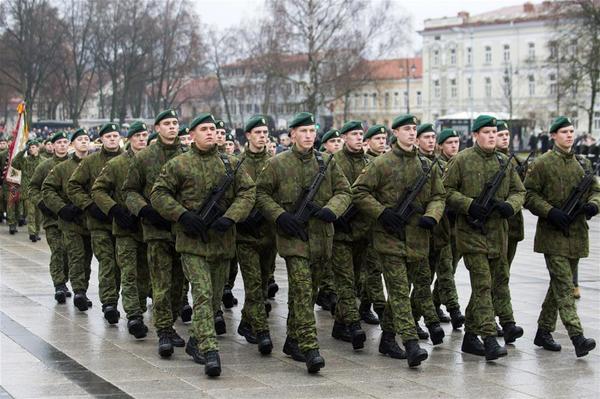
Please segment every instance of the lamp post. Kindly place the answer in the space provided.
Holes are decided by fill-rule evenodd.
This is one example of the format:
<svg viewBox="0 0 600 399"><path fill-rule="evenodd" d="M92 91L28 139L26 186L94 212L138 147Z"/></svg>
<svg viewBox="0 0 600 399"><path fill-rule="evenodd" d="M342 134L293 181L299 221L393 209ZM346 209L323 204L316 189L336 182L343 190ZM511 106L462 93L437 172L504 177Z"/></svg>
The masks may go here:
<svg viewBox="0 0 600 399"><path fill-rule="evenodd" d="M412 72L413 77L416 70L416 68L414 64L409 68L409 58L405 58L405 64L406 86L406 113L410 115L410 82L411 74Z"/></svg>

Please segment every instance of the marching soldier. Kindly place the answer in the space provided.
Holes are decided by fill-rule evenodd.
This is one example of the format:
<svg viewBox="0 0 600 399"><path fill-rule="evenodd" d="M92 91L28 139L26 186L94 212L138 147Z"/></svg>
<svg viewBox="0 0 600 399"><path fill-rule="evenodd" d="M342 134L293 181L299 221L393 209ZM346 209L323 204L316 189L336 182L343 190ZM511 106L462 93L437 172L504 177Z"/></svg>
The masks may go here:
<svg viewBox="0 0 600 399"><path fill-rule="evenodd" d="M13 159L12 166L21 171L20 200L24 202L28 221L27 226L30 240L35 243L40 240L39 233L42 220L42 215L40 211L29 197L28 193L30 180L37 166L45 159L40 154L40 143L35 140L29 140L25 149L17 154Z"/></svg>
<svg viewBox="0 0 600 399"><path fill-rule="evenodd" d="M276 223L277 251L286 261L289 285L287 336L283 351L295 360L305 362L309 373L316 373L326 364L319 353L314 313L314 300L319 283L321 265L330 259L334 231L333 222L344 212L351 202L350 188L347 180L335 162L313 149L316 136L315 116L304 111L296 115L289 125L294 143L291 150L271 158L259 176L257 182L257 207L268 221ZM311 204L319 209L311 215L306 226L296 213L295 204L299 201L307 200L306 195L314 193ZM313 186L312 193L302 189L320 181L321 185Z"/></svg>
<svg viewBox="0 0 600 399"><path fill-rule="evenodd" d="M191 135L190 136L190 131L189 127L181 126L178 131L178 136L182 146L186 152L188 150L190 146L193 141Z"/></svg>
<svg viewBox="0 0 600 399"><path fill-rule="evenodd" d="M372 125L368 130L364 137L365 143L367 147L366 152L371 156L376 157L383 154L385 152L388 134L387 133L387 128L383 125Z"/></svg>
<svg viewBox="0 0 600 399"><path fill-rule="evenodd" d="M588 256L589 248L588 226L586 220L596 216L600 207L600 185L596 177L592 175L590 162L584 158L573 154L574 129L570 118L561 116L555 119L550 128L550 134L555 143L552 150L538 157L529 168L525 182L527 191L526 206L538 219L534 244L534 252L543 253L550 276L550 284L538 320L538 327L534 344L550 351L560 351L561 347L552 337L558 313L574 346L577 357L585 356L596 347L595 340L584 337L581 323L577 314L573 293L572 271L577 267L579 259ZM567 213L561 208L569 196L587 174L592 179L591 186L587 192L582 193L580 211L573 216Z"/></svg>
<svg viewBox="0 0 600 399"><path fill-rule="evenodd" d="M7 186L3 180L4 172L8 158L8 143L6 138L2 135L0 135L0 223L4 222L4 219L8 217L7 212L8 211L7 204L8 197Z"/></svg>
<svg viewBox="0 0 600 399"><path fill-rule="evenodd" d="M225 136L227 132L224 121L220 119L215 119L216 129L216 142L218 151L223 152L224 152L225 148L224 149L225 143Z"/></svg>
<svg viewBox="0 0 600 399"><path fill-rule="evenodd" d="M44 158L52 158L54 154L54 147L52 141L52 136L50 136L43 142L44 146L44 150L40 152L40 155Z"/></svg>

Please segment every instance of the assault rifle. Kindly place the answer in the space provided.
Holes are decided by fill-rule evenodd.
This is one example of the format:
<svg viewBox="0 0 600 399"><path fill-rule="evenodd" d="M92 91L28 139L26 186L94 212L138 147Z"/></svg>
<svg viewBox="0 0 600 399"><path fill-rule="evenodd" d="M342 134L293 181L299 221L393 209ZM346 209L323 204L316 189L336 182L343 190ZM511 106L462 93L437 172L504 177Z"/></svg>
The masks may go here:
<svg viewBox="0 0 600 399"><path fill-rule="evenodd" d="M535 155L536 151L536 150L530 152L528 156L524 162L520 162L515 156L516 161L517 159L517 164L516 168L515 168L522 181L525 179L525 175L530 161L531 157Z"/></svg>
<svg viewBox="0 0 600 399"><path fill-rule="evenodd" d="M299 222L305 225L307 224L310 217L320 209L313 201L325 177L329 165L334 156L332 154L325 164L321 165L311 184L308 188L304 189L295 204L293 213Z"/></svg>
<svg viewBox="0 0 600 399"><path fill-rule="evenodd" d="M583 177L579 182L576 187L573 188L568 197L560 209L569 215L570 219L570 223L581 213L584 202L582 201L583 197L587 194L595 179L596 179L595 175L600 171L600 163L598 163L593 171L586 171ZM568 227L567 225L566 229L562 230L564 236L569 237Z"/></svg>

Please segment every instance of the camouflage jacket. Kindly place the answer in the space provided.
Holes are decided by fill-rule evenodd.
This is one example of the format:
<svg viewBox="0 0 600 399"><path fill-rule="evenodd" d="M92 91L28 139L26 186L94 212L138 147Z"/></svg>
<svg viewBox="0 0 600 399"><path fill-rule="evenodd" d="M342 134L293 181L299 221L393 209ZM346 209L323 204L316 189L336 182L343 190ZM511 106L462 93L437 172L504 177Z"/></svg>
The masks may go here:
<svg viewBox="0 0 600 399"><path fill-rule="evenodd" d="M183 227L180 223L176 223L185 212L199 210L206 199L211 193L213 189L225 175L226 169L224 162L214 145L209 151L201 151L193 144L189 151L168 161L163 168L153 187L151 194L151 202L153 207L165 218L175 223L176 243L176 250L180 253L189 253L210 258L233 258L235 254L235 226L222 234L211 229L208 233L208 242L205 243L197 237L190 236L184 232ZM240 168L235 175L234 182L228 188L220 205L226 212L222 215L236 222L246 219L253 207L255 200L255 184L251 178L244 169ZM228 159L233 172L239 161L231 156L223 155Z"/></svg>
<svg viewBox="0 0 600 399"><path fill-rule="evenodd" d="M568 238L547 220L548 212L554 207L560 208L566 200L573 189L577 185L584 175L584 164L586 170L591 170L590 160L572 154L564 152L555 146L552 150L536 158L529 168L525 182L527 191L525 207L538 217L537 225L534 243L534 252L562 256L570 258L582 258L588 256L589 248L588 224L583 214L578 215L570 225ZM590 190L585 199L585 202L594 203L600 210L600 186L597 176Z"/></svg>
<svg viewBox="0 0 600 399"><path fill-rule="evenodd" d="M508 219L508 240L521 241L524 239L524 222L522 210L515 213L516 214ZM512 161L513 167L517 168L524 160L518 159L516 154ZM509 155L508 149L506 150L498 150L506 155Z"/></svg>
<svg viewBox="0 0 600 399"><path fill-rule="evenodd" d="M67 194L68 183L71 176L82 160L72 153L68 159L54 166L50 171L48 175L44 180L42 186L42 197L46 206L56 214L66 205L72 203ZM82 218L77 222L68 222L58 217L58 225L61 230L66 230L89 236L89 232Z"/></svg>
<svg viewBox="0 0 600 399"><path fill-rule="evenodd" d="M28 194L31 201L36 205L43 201L42 192L42 184L52 168L56 165L68 159L68 156L60 158L56 156L51 157L41 162L35 170L29 184L29 192ZM56 215L50 216L43 214L43 227L46 228L52 226L58 226L58 218Z"/></svg>
<svg viewBox="0 0 600 399"><path fill-rule="evenodd" d="M76 206L84 210L86 209L94 202L91 196L91 190L95 180L107 162L122 153L120 148L115 152L106 151L103 146L102 149L90 155L84 159L82 161L71 177L68 185L67 192L68 196ZM112 222L103 222L98 220L88 213L86 218L87 220L87 226L89 230L103 230L112 231Z"/></svg>
<svg viewBox="0 0 600 399"><path fill-rule="evenodd" d="M424 166L430 166L431 162L427 158L419 156L416 148L409 152L402 150L397 143L392 146L392 150L376 158L365 168L352 187L354 203L373 220L377 220L374 226L372 239L375 250L380 253L399 256L414 260L426 258L429 253L430 232L417 226L420 216L429 216L439 222L444 212L444 205L445 193L439 168L433 168L429 178L415 200L414 205L423 209L424 213L415 213L409 220L405 228L406 241L402 241L395 235L389 234L378 219L385 209L395 207L404 195L407 188L411 187L424 172Z"/></svg>
<svg viewBox="0 0 600 399"><path fill-rule="evenodd" d="M438 223L434 228L431 235L430 246L431 244L431 250L438 250L451 243L452 231L449 218L446 211L445 211L442 217ZM430 155L421 153L426 157L433 162L436 158L439 159L437 165L440 171L442 177L447 163L447 157L440 155Z"/></svg>
<svg viewBox="0 0 600 399"><path fill-rule="evenodd" d="M91 190L92 199L103 212L108 215L111 208L117 204L127 209L125 194L123 190L123 185L129 169L133 161L134 155L133 150L129 149L120 155L109 160L96 178ZM138 241L142 241L142 237L141 224L138 219L138 231L135 233L121 227L113 220L112 225L112 233L116 236L126 236L135 238Z"/></svg>
<svg viewBox="0 0 600 399"><path fill-rule="evenodd" d="M41 149L43 150L40 150L40 156L45 159L49 159L54 157L54 152L48 152L44 149Z"/></svg>
<svg viewBox="0 0 600 399"><path fill-rule="evenodd" d="M338 151L334 156L335 161L342 171L350 184L352 185L366 165L373 160L373 157L361 151L357 153L350 152L344 144L342 150ZM334 240L345 241L353 241L365 238L374 221L363 212L359 212L352 220L350 224L352 234L345 233L341 231L335 231Z"/></svg>
<svg viewBox="0 0 600 399"><path fill-rule="evenodd" d="M174 143L169 145L163 143L160 135L156 142L136 154L134 158L128 173L123 187L126 197L126 203L130 211L135 215L139 217L139 212L146 206L150 205L150 196L153 186L161 171L161 168L171 159L183 153L183 149L177 137ZM159 229L142 219L142 225L144 241L153 240L167 240L174 241L174 236L172 232Z"/></svg>
<svg viewBox="0 0 600 399"><path fill-rule="evenodd" d="M447 203L457 214L456 227L456 242L458 251L467 254L475 253L486 254L492 259L507 254L508 222L502 217L495 211L485 224L485 235L467 223L468 210L473 200L478 197L487 182L491 180L500 168L500 159L506 162L509 158L497 151L487 152L475 145L460 152L449 161L446 170L444 181L447 192ZM525 189L514 167L510 165L504 178L494 198L497 201L504 201L509 203L515 212L520 212L525 196Z"/></svg>
<svg viewBox="0 0 600 399"><path fill-rule="evenodd" d="M36 168L44 159L40 156L32 156L28 154L25 156L27 152L25 149L16 154L12 162L12 167L21 171L21 176L20 193L21 199L26 200L28 199L29 182Z"/></svg>
<svg viewBox="0 0 600 399"><path fill-rule="evenodd" d="M274 222L285 211L293 213L295 204L303 192L312 182L319 169L319 164L315 156L318 151L300 152L294 144L290 151L283 152L270 159L258 178L257 183L257 205L267 220ZM282 257L291 256L303 257L315 262L330 259L332 251L334 228L332 223L326 223L312 216L308 222L307 230L309 238L307 242L284 234L276 227L277 250ZM334 159L330 163L326 172L325 177L315 197L314 202L318 207L328 207L338 218L347 208L351 202L351 196L350 185ZM326 163L328 158L324 157Z"/></svg>

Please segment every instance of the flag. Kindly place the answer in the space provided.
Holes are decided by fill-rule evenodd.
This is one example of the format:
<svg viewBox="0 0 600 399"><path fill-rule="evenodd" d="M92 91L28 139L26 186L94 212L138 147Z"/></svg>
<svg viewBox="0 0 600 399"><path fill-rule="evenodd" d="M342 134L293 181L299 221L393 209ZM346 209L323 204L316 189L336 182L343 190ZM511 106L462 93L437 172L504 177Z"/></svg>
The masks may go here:
<svg viewBox="0 0 600 399"><path fill-rule="evenodd" d="M18 115L16 124L12 134L13 140L9 147L7 166L5 172L4 179L8 186L8 190L9 194L8 199L9 203L16 204L19 199L19 188L21 181L21 171L12 167L12 162L17 153L23 149L28 139L28 129L26 119L26 110L25 103L23 102L18 105L17 110Z"/></svg>

